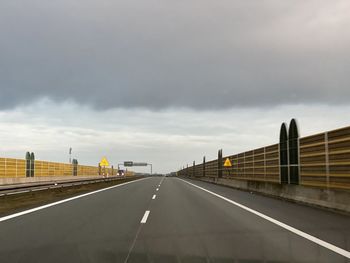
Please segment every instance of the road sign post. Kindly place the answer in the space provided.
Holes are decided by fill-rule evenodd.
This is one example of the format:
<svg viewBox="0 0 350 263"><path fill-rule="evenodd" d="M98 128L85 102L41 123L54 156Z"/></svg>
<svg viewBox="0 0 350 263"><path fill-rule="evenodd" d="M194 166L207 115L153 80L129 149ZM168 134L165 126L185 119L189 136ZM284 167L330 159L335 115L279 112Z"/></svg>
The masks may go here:
<svg viewBox="0 0 350 263"><path fill-rule="evenodd" d="M109 167L109 163L106 157L103 157L100 163L100 167L104 168L103 169L103 176L107 175L106 174L106 167Z"/></svg>
<svg viewBox="0 0 350 263"><path fill-rule="evenodd" d="M232 164L229 158L226 158L224 165L225 168L227 168L228 174L229 177L230 175L230 169L232 166Z"/></svg>

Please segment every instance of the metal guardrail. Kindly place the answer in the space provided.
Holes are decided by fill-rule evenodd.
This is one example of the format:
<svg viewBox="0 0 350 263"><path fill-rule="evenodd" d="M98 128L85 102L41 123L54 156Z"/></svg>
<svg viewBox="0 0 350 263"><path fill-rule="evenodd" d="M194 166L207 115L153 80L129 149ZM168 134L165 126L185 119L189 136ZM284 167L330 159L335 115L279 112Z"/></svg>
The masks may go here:
<svg viewBox="0 0 350 263"><path fill-rule="evenodd" d="M4 186L0 187L0 197L3 196L13 195L39 191L69 187L96 183L103 182L107 182L120 180L141 178L143 176L124 177L111 177L99 178L89 179L77 180L57 181L43 182L23 184L13 185Z"/></svg>

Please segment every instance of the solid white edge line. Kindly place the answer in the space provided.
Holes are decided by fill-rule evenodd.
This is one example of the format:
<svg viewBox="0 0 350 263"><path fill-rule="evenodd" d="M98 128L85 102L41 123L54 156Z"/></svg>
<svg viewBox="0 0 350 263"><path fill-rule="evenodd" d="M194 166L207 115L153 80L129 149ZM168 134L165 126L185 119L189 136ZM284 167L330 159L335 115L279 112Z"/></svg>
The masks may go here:
<svg viewBox="0 0 350 263"><path fill-rule="evenodd" d="M152 199L153 201L156 197L156 195L153 195Z"/></svg>
<svg viewBox="0 0 350 263"><path fill-rule="evenodd" d="M264 219L285 229L295 234L315 243L334 252L343 256L350 259L350 252L329 243L313 236L286 224L281 222L266 215L250 208L238 203L218 194L206 189L191 183L185 180L178 178L186 183L204 191L224 200L249 212L254 214Z"/></svg>
<svg viewBox="0 0 350 263"><path fill-rule="evenodd" d="M132 183L141 181L150 178L144 178L140 179L124 183L109 187L98 190L84 194L59 201L45 205L31 209L20 212L6 216L0 218L0 222L1 222L14 218L31 213L37 211L54 206L71 201L77 199L87 196L91 195L108 190L118 187L126 185Z"/></svg>
<svg viewBox="0 0 350 263"><path fill-rule="evenodd" d="M145 212L145 213L140 223L143 224L145 224L147 221L148 217L150 213L150 211L148 210L146 211Z"/></svg>

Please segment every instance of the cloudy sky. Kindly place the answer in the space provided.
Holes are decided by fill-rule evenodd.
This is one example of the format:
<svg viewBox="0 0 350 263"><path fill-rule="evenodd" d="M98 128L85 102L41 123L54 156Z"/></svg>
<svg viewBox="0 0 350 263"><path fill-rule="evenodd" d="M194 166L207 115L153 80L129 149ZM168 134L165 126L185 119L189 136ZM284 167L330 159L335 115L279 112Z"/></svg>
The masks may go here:
<svg viewBox="0 0 350 263"><path fill-rule="evenodd" d="M350 125L348 117L350 106L350 0L323 1L301 0L290 1L270 0L146 0L64 0L56 1L34 0L1 0L0 5L0 156L23 158L26 151L34 151L38 159L67 162L69 146L73 148L73 155L83 164L96 164L104 154L114 165L125 160L143 161L153 163L155 171L162 172L172 171L194 160L199 162L204 154L209 159L215 158L217 149L223 148L225 154L237 153L277 142L280 124L294 117L298 119L302 136Z"/></svg>

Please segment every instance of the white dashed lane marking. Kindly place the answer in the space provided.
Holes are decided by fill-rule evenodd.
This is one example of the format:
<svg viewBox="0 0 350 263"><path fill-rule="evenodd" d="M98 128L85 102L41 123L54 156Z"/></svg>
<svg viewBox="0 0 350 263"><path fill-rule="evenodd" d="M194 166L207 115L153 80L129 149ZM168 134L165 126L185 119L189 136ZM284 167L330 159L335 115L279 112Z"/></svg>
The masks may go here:
<svg viewBox="0 0 350 263"><path fill-rule="evenodd" d="M147 221L148 217L150 213L150 212L151 211L147 210L144 215L141 221L141 224L145 224Z"/></svg>

